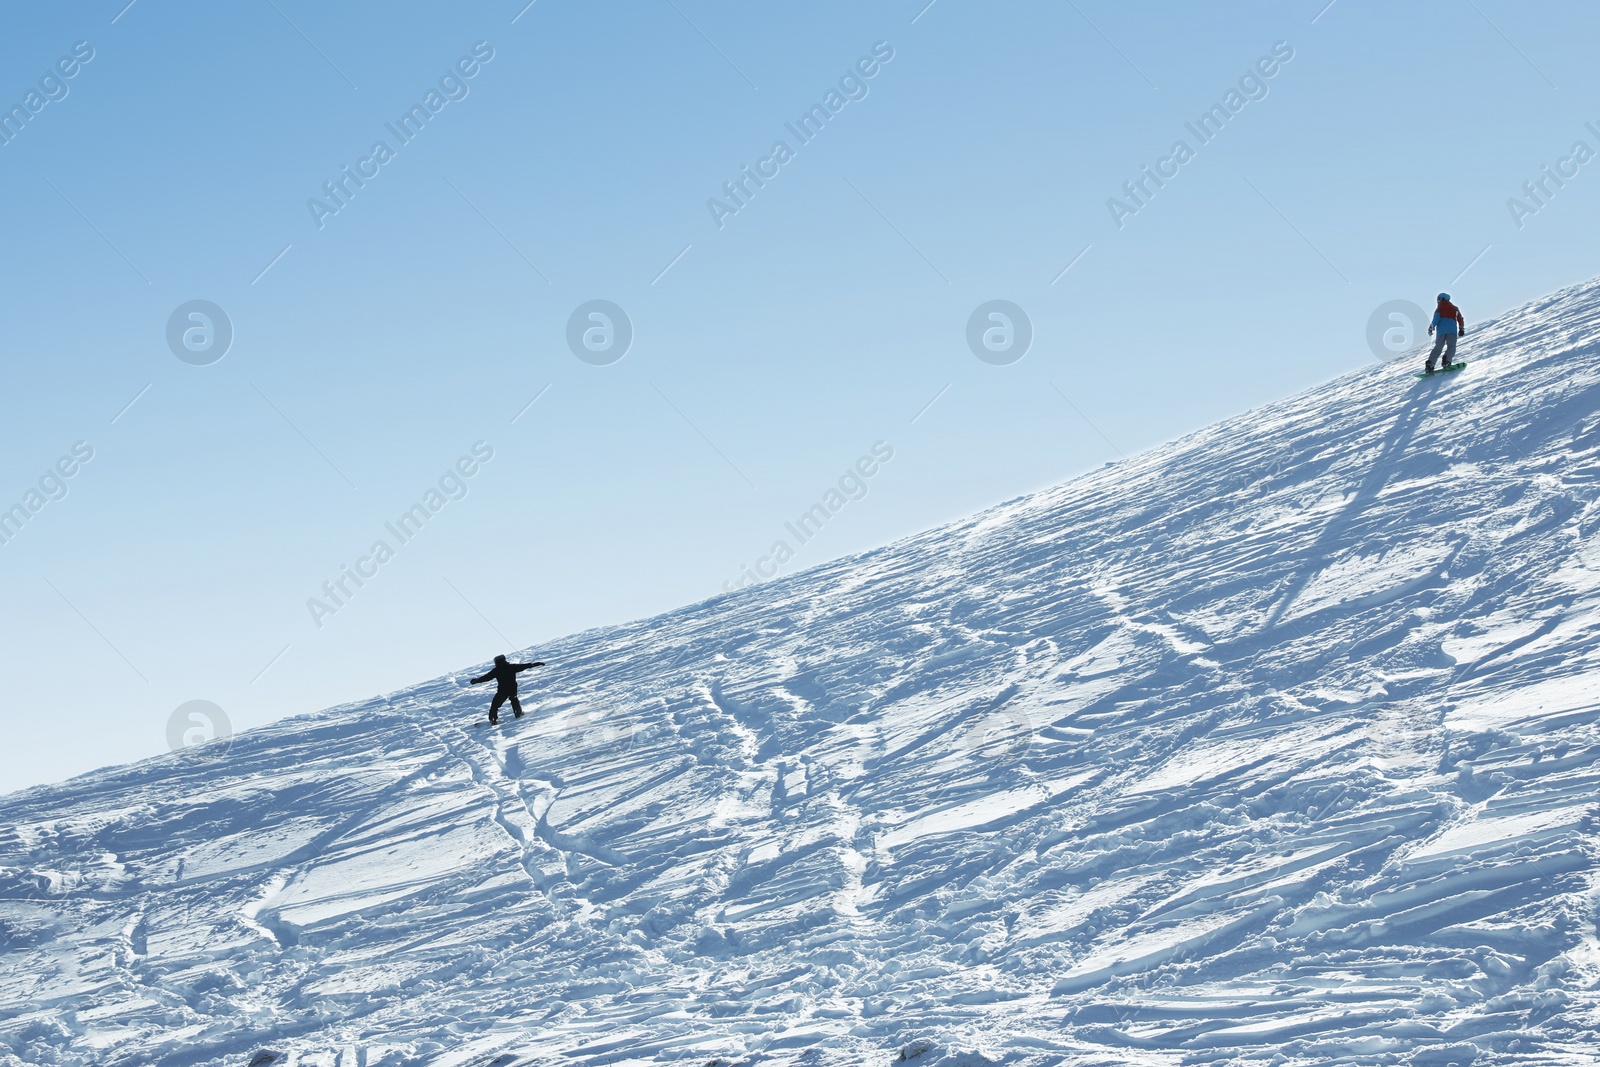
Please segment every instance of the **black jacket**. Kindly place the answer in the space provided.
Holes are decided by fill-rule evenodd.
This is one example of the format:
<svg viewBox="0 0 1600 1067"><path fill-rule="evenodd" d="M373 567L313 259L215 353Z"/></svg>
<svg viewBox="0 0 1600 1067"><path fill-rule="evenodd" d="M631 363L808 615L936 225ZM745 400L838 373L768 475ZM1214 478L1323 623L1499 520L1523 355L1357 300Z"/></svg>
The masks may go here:
<svg viewBox="0 0 1600 1067"><path fill-rule="evenodd" d="M543 666L543 662L523 663L495 663L488 672L471 680L471 684L478 684L492 678L496 680L498 690L514 693L518 690L516 675L520 672L534 667Z"/></svg>

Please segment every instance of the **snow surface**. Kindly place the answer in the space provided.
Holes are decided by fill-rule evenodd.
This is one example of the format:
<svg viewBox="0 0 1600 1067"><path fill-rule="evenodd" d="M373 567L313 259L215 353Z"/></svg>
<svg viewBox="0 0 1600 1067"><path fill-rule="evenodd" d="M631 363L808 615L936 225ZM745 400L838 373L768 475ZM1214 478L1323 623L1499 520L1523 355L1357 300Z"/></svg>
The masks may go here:
<svg viewBox="0 0 1600 1067"><path fill-rule="evenodd" d="M1514 312L1469 334L1465 374L1416 382L1411 363L1377 365L1058 487L883 549L645 621L577 635L539 649L526 720L497 729L478 728L488 693L455 676L166 757L0 798L0 1063L130 1065L892 1064L1594 1064L1600 1019L1599 870L1592 830L1600 768L1600 284L1592 281Z"/></svg>

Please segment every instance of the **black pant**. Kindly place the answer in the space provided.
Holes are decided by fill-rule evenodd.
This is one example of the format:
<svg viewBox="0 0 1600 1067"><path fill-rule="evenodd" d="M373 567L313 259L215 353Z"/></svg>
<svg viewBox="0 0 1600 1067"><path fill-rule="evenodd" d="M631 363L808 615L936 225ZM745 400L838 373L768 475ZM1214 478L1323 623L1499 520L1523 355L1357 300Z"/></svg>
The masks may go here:
<svg viewBox="0 0 1600 1067"><path fill-rule="evenodd" d="M523 713L516 691L498 690L493 697L489 713L490 722L497 721L499 709L505 701L509 700L516 717L521 717Z"/></svg>

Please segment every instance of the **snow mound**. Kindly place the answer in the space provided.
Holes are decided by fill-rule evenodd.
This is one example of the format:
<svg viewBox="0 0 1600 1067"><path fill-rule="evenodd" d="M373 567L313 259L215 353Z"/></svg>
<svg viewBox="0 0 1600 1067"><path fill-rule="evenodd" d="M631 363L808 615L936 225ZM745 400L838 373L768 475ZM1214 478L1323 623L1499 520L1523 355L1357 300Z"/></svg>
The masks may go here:
<svg viewBox="0 0 1600 1067"><path fill-rule="evenodd" d="M757 588L542 647L527 719L478 728L484 696L448 678L239 736L222 759L187 752L0 798L0 1065L598 1065L1389 1064L1593 1063L1600 1004L1595 823L1600 764L1600 285L1588 282L1474 330L1465 373L1417 382L1409 366L1379 365L971 519Z"/></svg>

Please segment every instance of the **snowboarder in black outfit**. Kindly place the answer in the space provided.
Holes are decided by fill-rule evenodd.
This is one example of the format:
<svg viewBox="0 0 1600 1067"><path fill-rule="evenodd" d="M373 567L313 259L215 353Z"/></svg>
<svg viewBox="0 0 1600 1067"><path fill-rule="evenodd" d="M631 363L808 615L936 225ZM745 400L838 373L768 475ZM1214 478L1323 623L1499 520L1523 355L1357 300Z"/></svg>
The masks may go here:
<svg viewBox="0 0 1600 1067"><path fill-rule="evenodd" d="M1432 374L1435 370L1435 363L1443 352L1443 362L1440 369L1449 370L1453 365L1458 336L1465 336L1464 318L1460 310L1451 302L1449 293L1440 292L1437 298L1437 306L1428 329L1430 335L1436 335L1434 343L1425 363L1424 374Z"/></svg>
<svg viewBox="0 0 1600 1067"><path fill-rule="evenodd" d="M481 676L471 679L470 683L475 685L493 678L498 685L490 706L488 720L491 725L499 722L498 711L502 704L509 700L516 718L524 715L518 699L518 685L516 676L520 672L531 668L544 666L543 662L521 663L510 663L504 655L497 655L490 670Z"/></svg>

